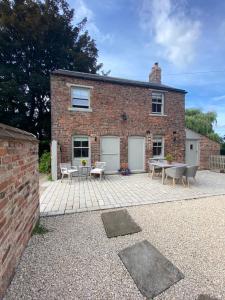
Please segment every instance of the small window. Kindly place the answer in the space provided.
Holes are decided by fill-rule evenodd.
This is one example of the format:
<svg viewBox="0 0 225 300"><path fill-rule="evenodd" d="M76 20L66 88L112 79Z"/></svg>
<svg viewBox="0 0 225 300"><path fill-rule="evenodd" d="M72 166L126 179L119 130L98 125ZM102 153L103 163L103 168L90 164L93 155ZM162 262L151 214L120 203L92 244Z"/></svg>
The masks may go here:
<svg viewBox="0 0 225 300"><path fill-rule="evenodd" d="M89 141L88 137L74 137L73 142L73 146L74 158L88 158L89 156Z"/></svg>
<svg viewBox="0 0 225 300"><path fill-rule="evenodd" d="M72 107L80 109L89 109L90 107L90 89L81 87L72 87L71 90L71 97Z"/></svg>
<svg viewBox="0 0 225 300"><path fill-rule="evenodd" d="M161 137L157 137L153 139L153 157L164 157L164 151L163 142L163 138Z"/></svg>
<svg viewBox="0 0 225 300"><path fill-rule="evenodd" d="M190 150L193 150L193 144L190 144Z"/></svg>
<svg viewBox="0 0 225 300"><path fill-rule="evenodd" d="M164 112L163 110L164 102L164 95L161 93L152 93L152 113L155 114L161 114L161 116Z"/></svg>

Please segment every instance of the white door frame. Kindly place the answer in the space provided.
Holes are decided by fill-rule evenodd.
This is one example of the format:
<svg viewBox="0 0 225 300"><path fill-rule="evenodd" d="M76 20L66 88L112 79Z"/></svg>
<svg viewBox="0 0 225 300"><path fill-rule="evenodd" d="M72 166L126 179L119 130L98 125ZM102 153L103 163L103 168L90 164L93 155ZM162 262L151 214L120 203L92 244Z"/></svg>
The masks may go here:
<svg viewBox="0 0 225 300"><path fill-rule="evenodd" d="M112 138L116 139L115 138L119 140L119 154L118 152L119 158L119 169L120 167L120 136L116 136L112 135L114 136L101 136L100 139L100 159L102 162L102 140L105 138ZM118 170L114 171L110 172L112 171L107 172L106 170L106 173L114 174L118 173Z"/></svg>
<svg viewBox="0 0 225 300"><path fill-rule="evenodd" d="M128 168L129 166L129 140L133 138L140 139L144 140L143 141L143 169L139 170L130 170L135 173L136 172L145 172L145 156L146 148L145 150L146 144L146 140L145 136L129 136L128 139Z"/></svg>

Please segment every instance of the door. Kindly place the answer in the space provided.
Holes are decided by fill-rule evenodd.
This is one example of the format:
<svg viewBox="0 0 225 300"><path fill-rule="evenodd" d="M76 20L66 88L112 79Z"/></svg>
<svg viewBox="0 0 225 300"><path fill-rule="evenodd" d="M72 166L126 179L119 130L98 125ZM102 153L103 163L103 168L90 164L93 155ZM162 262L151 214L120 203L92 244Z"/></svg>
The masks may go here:
<svg viewBox="0 0 225 300"><path fill-rule="evenodd" d="M199 163L199 141L197 140L186 140L186 163L189 165L198 165Z"/></svg>
<svg viewBox="0 0 225 300"><path fill-rule="evenodd" d="M102 137L101 140L101 161L106 162L106 172L109 173L117 173L120 167L120 138L118 137Z"/></svg>
<svg viewBox="0 0 225 300"><path fill-rule="evenodd" d="M143 137L129 137L128 140L128 165L131 171L134 172L143 172L145 169L145 138Z"/></svg>

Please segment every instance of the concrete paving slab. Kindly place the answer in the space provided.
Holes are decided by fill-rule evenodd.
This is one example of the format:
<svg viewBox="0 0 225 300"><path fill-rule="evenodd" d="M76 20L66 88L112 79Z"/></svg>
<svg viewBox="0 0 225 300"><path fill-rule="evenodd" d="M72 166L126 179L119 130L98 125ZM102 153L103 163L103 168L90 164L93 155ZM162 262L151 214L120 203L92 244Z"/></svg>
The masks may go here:
<svg viewBox="0 0 225 300"><path fill-rule="evenodd" d="M123 210L119 210L103 213L102 212L101 216L106 233L108 238L110 238L120 236L124 236L124 235L136 233L141 231L141 230L140 226L138 226L129 214L127 210L125 209Z"/></svg>
<svg viewBox="0 0 225 300"><path fill-rule="evenodd" d="M146 240L143 241L122 250L118 254L123 263L133 279L142 294L149 299L154 297L161 293L167 289L178 281L184 278L184 276L179 270L176 266L175 266L164 256L152 245Z"/></svg>

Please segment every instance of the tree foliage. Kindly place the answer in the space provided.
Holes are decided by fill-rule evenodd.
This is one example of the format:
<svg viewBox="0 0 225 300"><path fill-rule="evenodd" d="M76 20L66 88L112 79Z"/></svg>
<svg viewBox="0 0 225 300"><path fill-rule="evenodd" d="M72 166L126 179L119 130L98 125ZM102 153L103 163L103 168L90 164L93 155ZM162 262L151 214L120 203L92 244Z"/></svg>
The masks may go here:
<svg viewBox="0 0 225 300"><path fill-rule="evenodd" d="M42 1L34 0L0 0L0 122L15 126L38 135L39 139L50 138L50 84L49 80L50 72L58 68L92 73L96 73L101 68L101 64L97 64L98 52L95 42L84 29L87 20L85 19L77 25L73 26L74 10L69 8L68 3L64 0L46 0Z"/></svg>
<svg viewBox="0 0 225 300"><path fill-rule="evenodd" d="M214 125L216 124L217 120L217 116L216 112L207 112L205 113L198 109L186 109L185 115L185 119L186 127L200 134L207 136L211 139L220 143L224 140L214 131Z"/></svg>

